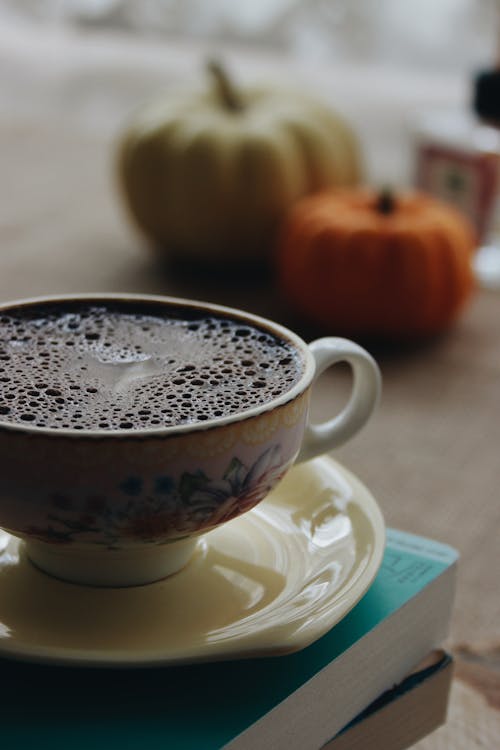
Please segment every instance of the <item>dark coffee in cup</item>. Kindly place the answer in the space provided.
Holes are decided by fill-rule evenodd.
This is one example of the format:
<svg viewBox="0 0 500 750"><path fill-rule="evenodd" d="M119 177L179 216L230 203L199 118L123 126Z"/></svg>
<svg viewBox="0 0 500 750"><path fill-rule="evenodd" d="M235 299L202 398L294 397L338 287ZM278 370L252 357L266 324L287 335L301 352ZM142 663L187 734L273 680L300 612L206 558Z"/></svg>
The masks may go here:
<svg viewBox="0 0 500 750"><path fill-rule="evenodd" d="M235 414L271 401L287 392L299 381L304 371L303 357L293 343L247 321L186 306L173 307L160 304L105 300L68 301L15 307L3 313L0 319L0 421L46 428L67 428L79 430L130 430L192 424Z"/></svg>
<svg viewBox="0 0 500 750"><path fill-rule="evenodd" d="M200 536L251 510L267 496L296 461L308 461L343 444L365 424L379 399L380 375L376 364L368 353L352 341L328 336L309 343L277 323L237 310L207 303L166 297L97 294L40 298L0 304L0 528L25 540L25 554L40 569L63 580L101 586L143 585L179 571L193 556ZM312 425L308 417L312 387L322 372L340 362L348 362L353 372L351 395L344 408Z"/></svg>

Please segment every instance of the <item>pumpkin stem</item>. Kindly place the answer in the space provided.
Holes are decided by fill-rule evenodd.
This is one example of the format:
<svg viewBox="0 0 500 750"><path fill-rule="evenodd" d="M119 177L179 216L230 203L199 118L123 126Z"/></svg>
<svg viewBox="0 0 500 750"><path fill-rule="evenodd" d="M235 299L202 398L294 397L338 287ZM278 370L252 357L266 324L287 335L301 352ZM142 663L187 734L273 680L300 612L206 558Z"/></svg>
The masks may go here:
<svg viewBox="0 0 500 750"><path fill-rule="evenodd" d="M207 70L214 80L216 92L221 102L225 108L233 112L238 112L244 109L243 101L238 91L223 65L217 60L212 59L207 62Z"/></svg>
<svg viewBox="0 0 500 750"><path fill-rule="evenodd" d="M377 197L376 204L376 209L379 213L387 215L392 213L395 209L396 205L396 201L394 193L390 188L386 187L381 189Z"/></svg>

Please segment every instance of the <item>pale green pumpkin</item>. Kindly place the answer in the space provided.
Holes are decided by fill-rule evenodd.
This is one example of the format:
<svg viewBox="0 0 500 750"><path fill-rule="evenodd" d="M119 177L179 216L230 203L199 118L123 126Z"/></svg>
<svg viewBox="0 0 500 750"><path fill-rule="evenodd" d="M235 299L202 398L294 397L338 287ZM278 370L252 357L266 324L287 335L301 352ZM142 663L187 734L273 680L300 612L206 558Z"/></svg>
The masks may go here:
<svg viewBox="0 0 500 750"><path fill-rule="evenodd" d="M287 209L297 198L328 186L357 184L360 177L360 157L356 137L347 123L325 105L306 95L270 86L236 90L218 64L211 64L213 82L206 90L177 92L146 108L127 128L121 140L118 156L119 170L126 203L137 225L154 244L168 253L188 258L217 259L263 259L270 250L278 224Z"/></svg>

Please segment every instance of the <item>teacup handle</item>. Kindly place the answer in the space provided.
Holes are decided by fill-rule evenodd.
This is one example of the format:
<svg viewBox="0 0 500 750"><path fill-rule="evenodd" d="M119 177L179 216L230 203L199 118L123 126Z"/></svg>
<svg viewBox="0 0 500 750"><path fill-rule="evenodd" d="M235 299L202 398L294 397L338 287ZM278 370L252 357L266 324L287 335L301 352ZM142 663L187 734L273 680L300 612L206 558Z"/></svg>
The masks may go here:
<svg viewBox="0 0 500 750"><path fill-rule="evenodd" d="M340 362L346 362L351 366L353 373L353 384L350 399L342 411L330 420L317 424L307 424L297 462L304 461L331 450L344 443L357 432L367 422L378 402L381 390L381 375L376 362L366 350L348 339L329 337L312 341L309 348L315 360L316 366L313 382L329 367Z"/></svg>

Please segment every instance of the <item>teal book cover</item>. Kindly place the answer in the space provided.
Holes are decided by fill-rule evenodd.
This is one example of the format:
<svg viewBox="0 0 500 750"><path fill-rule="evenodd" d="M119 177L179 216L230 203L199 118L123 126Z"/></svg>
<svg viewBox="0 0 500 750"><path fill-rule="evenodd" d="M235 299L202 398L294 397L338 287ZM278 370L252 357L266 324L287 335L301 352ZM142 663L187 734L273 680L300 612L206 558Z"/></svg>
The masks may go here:
<svg viewBox="0 0 500 750"><path fill-rule="evenodd" d="M26 748L61 750L105 749L140 750L219 750L316 675L320 671L403 606L457 561L457 553L452 548L420 537L389 529L383 563L372 586L347 616L320 639L302 651L285 656L163 668L108 669L45 666L0 659L0 727L2 743L20 750Z"/></svg>

